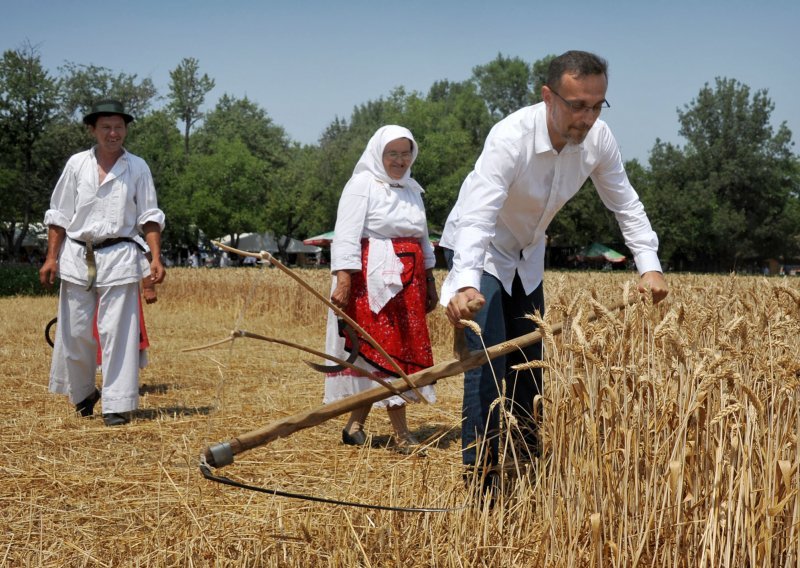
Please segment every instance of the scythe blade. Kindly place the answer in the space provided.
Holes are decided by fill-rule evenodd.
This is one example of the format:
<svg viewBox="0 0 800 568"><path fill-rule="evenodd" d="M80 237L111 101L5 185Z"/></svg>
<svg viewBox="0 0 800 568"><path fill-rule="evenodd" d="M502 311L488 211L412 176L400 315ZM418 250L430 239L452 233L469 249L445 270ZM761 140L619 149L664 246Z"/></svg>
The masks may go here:
<svg viewBox="0 0 800 568"><path fill-rule="evenodd" d="M354 364L360 353L360 344L357 333L349 324L339 319L338 323L343 333L350 339L352 347L350 355L347 360L347 363ZM347 367L343 365L324 365L305 360L305 363L315 370L324 373L338 373L344 371Z"/></svg>

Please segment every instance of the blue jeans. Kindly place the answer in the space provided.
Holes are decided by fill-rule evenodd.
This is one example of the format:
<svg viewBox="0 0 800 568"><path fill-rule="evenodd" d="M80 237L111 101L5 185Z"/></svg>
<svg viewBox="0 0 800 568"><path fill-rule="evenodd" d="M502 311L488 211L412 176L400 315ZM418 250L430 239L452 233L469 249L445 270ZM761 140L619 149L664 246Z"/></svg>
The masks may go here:
<svg viewBox="0 0 800 568"><path fill-rule="evenodd" d="M516 443L517 457L524 459L539 455L538 424L534 418L534 398L542 392L542 369L515 371L510 368L522 362L542 359L542 346L539 342L495 359L489 363L465 372L462 412L462 460L465 465L496 464L498 460L500 431L499 422L500 408L490 409L493 402L499 398L505 385L505 407L516 419L517 425L510 434ZM519 276L515 275L511 294L506 293L498 279L485 271L481 277L480 291L487 302L474 319L481 329L483 341L469 329L465 329L467 347L471 350L483 350L483 343L488 347L537 330L537 326L524 315L538 311L544 317L544 302L542 283L529 295L525 293ZM453 251L443 249L448 268L452 268ZM479 440L489 442L480 445Z"/></svg>

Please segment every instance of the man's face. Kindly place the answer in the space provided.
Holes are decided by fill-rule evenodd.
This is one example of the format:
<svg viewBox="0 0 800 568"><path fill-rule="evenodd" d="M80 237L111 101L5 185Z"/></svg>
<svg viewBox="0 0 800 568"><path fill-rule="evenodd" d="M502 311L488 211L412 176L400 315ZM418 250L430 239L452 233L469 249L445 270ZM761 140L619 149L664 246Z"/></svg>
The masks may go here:
<svg viewBox="0 0 800 568"><path fill-rule="evenodd" d="M600 114L600 105L604 102L607 88L607 80L605 75L588 75L577 78L573 75L564 74L556 91L547 86L542 87L542 95L547 107L547 122L549 135L554 146L559 151L567 144L579 144L583 141ZM582 107L581 110L574 110L575 106Z"/></svg>
<svg viewBox="0 0 800 568"><path fill-rule="evenodd" d="M99 117L95 125L90 128L91 134L96 140L99 147L104 151L112 153L120 152L127 133L127 127L123 117L116 115Z"/></svg>

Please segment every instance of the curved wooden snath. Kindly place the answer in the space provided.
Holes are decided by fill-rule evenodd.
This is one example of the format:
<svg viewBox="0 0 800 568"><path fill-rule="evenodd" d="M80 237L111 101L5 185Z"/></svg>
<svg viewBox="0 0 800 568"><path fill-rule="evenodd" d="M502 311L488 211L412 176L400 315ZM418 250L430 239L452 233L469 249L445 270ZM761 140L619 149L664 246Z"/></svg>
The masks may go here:
<svg viewBox="0 0 800 568"><path fill-rule="evenodd" d="M312 427L361 407L373 404L392 395L390 391L382 387L377 387L322 406L275 421L263 427L241 435L230 440L209 446L202 452L205 463L218 468L234 462L234 456L251 449L268 444L277 439L287 437L298 431ZM441 379L459 374L488 362L487 361L541 341L543 336L538 330L533 332L488 348L484 351L471 351L462 358L446 361L408 376L408 382L398 379L390 382L391 387L402 392L431 384ZM628 301L615 304L607 311L615 311L630 305L636 301L635 296ZM558 323L549 327L553 335L561 333L564 324ZM594 321L598 316L594 312L588 316L588 321Z"/></svg>

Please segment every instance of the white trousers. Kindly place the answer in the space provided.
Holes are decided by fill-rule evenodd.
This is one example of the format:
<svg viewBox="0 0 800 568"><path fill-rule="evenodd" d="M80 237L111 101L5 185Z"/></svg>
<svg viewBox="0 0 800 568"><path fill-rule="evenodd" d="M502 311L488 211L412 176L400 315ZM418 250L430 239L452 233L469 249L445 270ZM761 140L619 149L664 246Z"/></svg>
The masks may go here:
<svg viewBox="0 0 800 568"><path fill-rule="evenodd" d="M93 336L94 312L98 311L98 329L102 354L102 413L120 413L135 410L138 406L139 372L139 333L138 310L139 283L96 288L86 291L84 286L61 280L59 300L58 319L50 376L50 392L68 395L71 403L76 404L91 395L95 388L97 345Z"/></svg>

